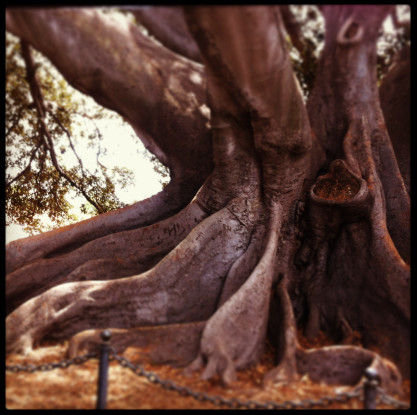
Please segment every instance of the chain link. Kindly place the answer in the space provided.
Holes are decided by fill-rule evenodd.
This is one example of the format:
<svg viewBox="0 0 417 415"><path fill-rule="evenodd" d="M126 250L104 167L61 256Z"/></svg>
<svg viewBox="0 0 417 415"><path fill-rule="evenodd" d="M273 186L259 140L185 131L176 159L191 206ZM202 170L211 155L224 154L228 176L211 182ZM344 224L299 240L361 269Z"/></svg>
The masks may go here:
<svg viewBox="0 0 417 415"><path fill-rule="evenodd" d="M397 409L407 409L411 406L409 404L400 401L388 396L382 388L378 387L377 390L379 394L379 401L386 404L390 405Z"/></svg>
<svg viewBox="0 0 417 415"><path fill-rule="evenodd" d="M46 363L38 365L34 365L30 364L26 365L6 365L6 370L14 373L23 372L27 372L32 373L36 371L49 371L55 369L62 368L66 368L74 364L78 365L82 364L91 359L97 357L97 352L91 352L81 356L77 356L72 359L65 359L59 362L53 363Z"/></svg>
<svg viewBox="0 0 417 415"><path fill-rule="evenodd" d="M362 397L363 384L351 392L340 393L335 396L326 396L316 400L307 399L298 401L285 401L280 403L269 401L265 402L249 401L242 401L236 398L228 399L218 396L209 395L203 392L195 391L187 387L175 384L173 381L161 379L158 375L153 372L149 372L143 369L141 365L134 365L125 357L114 354L110 357L113 358L123 367L128 368L137 375L146 377L151 382L160 385L163 389L177 392L184 397L188 396L200 402L209 402L216 406L227 406L233 409L243 408L252 409L285 409L312 408L317 406L326 407L334 403L347 402L352 399Z"/></svg>
<svg viewBox="0 0 417 415"><path fill-rule="evenodd" d="M121 366L130 369L135 375L144 377L151 383L156 384L169 391L174 391L185 397L189 396L198 401L203 402L209 402L216 406L225 406L235 409L241 408L254 409L307 409L315 407L327 407L334 403L346 403L355 398L363 401L363 392L364 386L360 385L351 392L346 392L338 393L334 396L325 396L317 400L306 399L297 401L286 401L278 403L270 401L263 402L251 401L243 401L236 398L227 399L220 396L212 396L202 392L195 391L188 387L178 385L170 380L162 380L156 373L147 371L140 365L135 365L126 357L117 355L112 348L109 355L110 360L116 360ZM72 365L80 365L93 358L98 358L98 350L81 356L77 356L72 359L65 359L59 362L36 365L31 364L25 365L6 365L6 370L14 373L23 372L48 371L61 368L67 368ZM398 409L405 409L409 408L409 404L397 400L387 395L382 388L377 388L379 395L379 401L392 406Z"/></svg>

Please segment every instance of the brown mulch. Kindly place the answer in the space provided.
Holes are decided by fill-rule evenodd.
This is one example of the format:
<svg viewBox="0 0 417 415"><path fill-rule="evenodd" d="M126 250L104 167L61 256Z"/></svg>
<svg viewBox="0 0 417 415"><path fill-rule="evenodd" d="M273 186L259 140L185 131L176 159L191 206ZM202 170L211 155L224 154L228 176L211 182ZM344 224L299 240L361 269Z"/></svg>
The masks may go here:
<svg viewBox="0 0 417 415"><path fill-rule="evenodd" d="M188 377L184 376L183 369L164 365L153 365L149 362L139 361L139 356L144 357L137 348L128 348L123 355L135 364L141 363L145 370L156 373L161 379L174 381L177 385L189 387L196 391L212 395L217 395L227 399L235 398L245 401L252 400L260 402L272 401L280 403L286 401L311 399L316 401L325 396L334 396L339 392L350 392L352 388L339 386L337 387L314 383L306 375L295 382L284 382L266 387L262 387L262 380L265 374L274 367L274 349L268 345L261 361L258 365L238 372L238 378L232 389L223 387L218 379L206 380L200 378L202 372L197 372ZM6 371L6 408L11 409L95 409L96 403L98 364L98 359L92 359L80 365L72 365L67 368L35 373L20 372L16 373ZM167 391L159 385L150 383L145 377L140 377L113 360L110 363L107 403L107 409L211 409L228 408L215 406L209 402L200 402L191 397L183 396L174 391ZM65 358L67 343L36 349L29 356L11 355L6 356L6 365L20 364L24 365L57 362ZM333 403L325 408L338 409L363 409L363 403L355 398L346 403ZM405 380L402 401L409 402L410 392L410 382ZM378 409L391 408L384 404L379 404ZM320 405L313 408L320 409Z"/></svg>

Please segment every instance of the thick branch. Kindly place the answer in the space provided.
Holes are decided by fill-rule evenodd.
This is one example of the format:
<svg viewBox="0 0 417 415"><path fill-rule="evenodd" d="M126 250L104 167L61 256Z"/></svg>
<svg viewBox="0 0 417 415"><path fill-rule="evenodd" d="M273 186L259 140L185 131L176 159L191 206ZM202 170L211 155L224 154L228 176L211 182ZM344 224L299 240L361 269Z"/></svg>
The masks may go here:
<svg viewBox="0 0 417 415"><path fill-rule="evenodd" d="M147 148L169 167L172 181L164 191L143 202L84 221L76 226L70 226L9 244L6 255L8 272L22 265L56 250L68 250L103 235L145 225L173 214L188 203L212 169L212 164L208 109L205 105L204 78L201 66L178 57L141 34L137 27L122 23L95 9L7 9L7 29L33 45L50 59L73 86L95 98L97 102L116 111L132 124Z"/></svg>
<svg viewBox="0 0 417 415"><path fill-rule="evenodd" d="M174 178L181 181L192 179L201 183L211 169L209 129L206 124L209 116L205 103L203 67L174 54L143 35L135 25L121 21L94 9L7 9L7 29L25 41L29 42L51 60L62 74L74 87L91 96L100 104L118 112L132 125L149 150L170 168Z"/></svg>
<svg viewBox="0 0 417 415"><path fill-rule="evenodd" d="M126 10L131 12L142 25L156 38L165 46L171 50L194 61L201 63L202 61L201 55L197 46L189 31L184 19L182 7L164 7L154 6L148 7L134 7Z"/></svg>
<svg viewBox="0 0 417 415"><path fill-rule="evenodd" d="M301 32L301 28L295 19L288 5L280 5L280 9L284 24L285 24L285 28L291 39L291 41L294 46L299 52L302 57L305 48L305 44L303 36Z"/></svg>

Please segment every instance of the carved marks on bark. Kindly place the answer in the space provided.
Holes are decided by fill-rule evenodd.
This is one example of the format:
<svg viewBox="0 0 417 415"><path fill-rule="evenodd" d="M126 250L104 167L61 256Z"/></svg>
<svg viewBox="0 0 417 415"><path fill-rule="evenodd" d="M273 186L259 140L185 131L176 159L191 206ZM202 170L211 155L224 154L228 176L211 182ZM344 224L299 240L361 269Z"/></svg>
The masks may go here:
<svg viewBox="0 0 417 415"><path fill-rule="evenodd" d="M178 223L175 223L170 226L166 228L164 228L163 232L169 236L167 237L171 237L172 234L175 237L183 235L186 231L186 230L182 224Z"/></svg>
<svg viewBox="0 0 417 415"><path fill-rule="evenodd" d="M52 287L66 282L88 280L109 280L137 274L145 271L151 267L185 238L193 228L207 216L196 203L192 203L173 217L143 228L108 235L89 242L74 251L52 258L43 258L16 270L7 276L6 288L8 299L8 313L28 299L43 292ZM26 281L26 285L20 282L19 280Z"/></svg>

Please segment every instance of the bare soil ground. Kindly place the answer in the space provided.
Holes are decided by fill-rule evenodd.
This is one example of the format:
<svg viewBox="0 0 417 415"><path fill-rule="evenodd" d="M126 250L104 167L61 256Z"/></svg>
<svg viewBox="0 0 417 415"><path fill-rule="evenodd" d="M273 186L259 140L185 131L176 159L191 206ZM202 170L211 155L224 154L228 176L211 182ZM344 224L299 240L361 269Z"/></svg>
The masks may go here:
<svg viewBox="0 0 417 415"><path fill-rule="evenodd" d="M238 372L238 379L233 388L224 388L218 379L208 380L201 380L201 372L197 372L187 377L183 374L183 369L164 365L152 365L151 361L143 361L143 351L136 348L128 348L123 355L135 364L141 364L145 370L153 372L164 380L170 380L181 386L186 386L196 391L229 399L236 398L243 401L251 400L260 402L273 401L278 403L310 399L316 401L324 397L333 397L339 393L353 391L352 387L335 386L313 383L306 375L297 381L271 385L267 387L262 386L263 376L274 367L274 349L268 344L260 364ZM80 365L72 365L64 369L56 369L44 372L39 371L32 373L22 372L14 373L6 371L6 408L11 409L95 409L96 405L98 360L94 358ZM138 376L129 369L122 367L116 360L111 360L109 368L109 377L107 403L107 409L222 409L228 407L216 406L209 402L200 402L191 397L183 396L176 392L163 389L160 385L152 383L143 376ZM6 355L6 365L22 364L21 365L58 362L66 358L67 343L38 348L28 356ZM324 406L314 406L314 409L363 409L363 402L356 398L344 403L334 403ZM403 396L395 398L407 403L410 398L410 381L404 381ZM385 404L378 404L378 409L389 409L393 407Z"/></svg>

